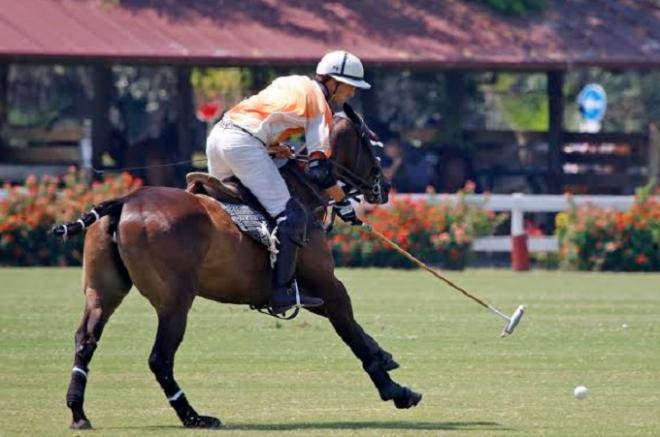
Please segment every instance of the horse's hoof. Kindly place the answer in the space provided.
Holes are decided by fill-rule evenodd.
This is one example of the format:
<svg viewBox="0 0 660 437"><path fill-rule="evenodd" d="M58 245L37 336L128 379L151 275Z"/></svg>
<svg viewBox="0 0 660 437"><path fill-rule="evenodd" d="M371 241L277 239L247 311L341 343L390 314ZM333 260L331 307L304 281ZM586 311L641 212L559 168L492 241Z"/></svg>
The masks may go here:
<svg viewBox="0 0 660 437"><path fill-rule="evenodd" d="M185 421L183 425L187 428L220 428L222 424L220 420L214 417L208 416L196 416Z"/></svg>
<svg viewBox="0 0 660 437"><path fill-rule="evenodd" d="M394 397L393 400L396 408L401 409L408 409L415 406L420 402L422 398L422 394L413 391L406 387L403 387L400 394Z"/></svg>
<svg viewBox="0 0 660 437"><path fill-rule="evenodd" d="M86 419L80 419L80 420L72 422L69 428L71 429L80 430L89 430L93 429L93 428L90 422Z"/></svg>

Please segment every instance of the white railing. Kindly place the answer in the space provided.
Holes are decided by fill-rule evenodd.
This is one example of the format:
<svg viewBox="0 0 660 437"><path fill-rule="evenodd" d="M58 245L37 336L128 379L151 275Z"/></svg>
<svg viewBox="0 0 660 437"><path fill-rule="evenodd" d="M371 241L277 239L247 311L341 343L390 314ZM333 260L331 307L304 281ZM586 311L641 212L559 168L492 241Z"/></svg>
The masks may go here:
<svg viewBox="0 0 660 437"><path fill-rule="evenodd" d="M556 212L568 210L572 204L579 206L590 204L603 208L625 210L629 209L634 204L634 196L596 195L573 195L569 197L565 195L534 195L515 193L510 195L502 194L480 195L466 195L465 200L468 204L481 206L486 209L498 212L509 212L511 216L511 236L490 236L476 239L473 245L473 250L487 252L511 252L511 237L524 234L524 212ZM528 251L533 252L559 251L558 237L553 236L528 236ZM443 194L399 194L416 200L424 200L429 203L450 202L455 203L458 196Z"/></svg>
<svg viewBox="0 0 660 437"><path fill-rule="evenodd" d="M497 212L509 212L511 216L511 231L510 236L489 236L476 239L473 244L473 250L484 252L511 252L511 237L524 234L524 212L558 212L568 210L572 203L578 206L589 204L603 208L625 210L630 208L634 202L634 196L596 195L574 195L569 197L565 195L534 195L515 193L510 195L502 194L478 195L465 195L466 203ZM527 245L529 252L550 252L559 250L559 244L556 235L549 236L528 236ZM456 203L457 195L443 194L399 194L394 196L408 197L414 200L423 200L429 203L451 202ZM0 200L7 194L0 188Z"/></svg>

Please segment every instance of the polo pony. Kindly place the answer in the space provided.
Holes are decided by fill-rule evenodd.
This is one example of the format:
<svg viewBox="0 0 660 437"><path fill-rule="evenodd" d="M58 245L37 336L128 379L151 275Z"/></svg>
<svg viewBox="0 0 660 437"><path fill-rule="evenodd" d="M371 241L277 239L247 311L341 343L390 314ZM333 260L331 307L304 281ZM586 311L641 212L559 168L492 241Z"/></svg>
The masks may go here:
<svg viewBox="0 0 660 437"><path fill-rule="evenodd" d="M73 234L86 229L82 269L85 306L83 318L75 334L74 365L66 399L72 414L72 429L88 429L92 426L84 411L84 396L90 362L107 321L134 285L156 310L158 320L157 334L148 362L166 397L185 427L214 428L222 426L218 418L197 414L174 377L174 356L183 338L188 314L194 299L200 297L224 303L247 305L257 308L267 307L271 290L270 254L265 246L241 231L222 204L213 197L213 186L202 179L190 184L187 190L164 187L142 187L122 197L104 202L82 216L79 221L57 226L52 231L57 235ZM307 242L299 253L296 271L297 284L309 295L321 297L325 304L309 311L328 318L337 333L360 361L384 401L392 400L397 408L411 408L419 403L421 395L393 381L387 372L399 366L355 321L349 296L345 287L335 275L333 258L321 220L327 210L328 199L294 160L281 169L291 193L307 207L309 219ZM368 203L387 203L389 184L384 180L367 125L346 106L347 116L336 116L331 132L331 157L337 176L348 193L361 194Z"/></svg>

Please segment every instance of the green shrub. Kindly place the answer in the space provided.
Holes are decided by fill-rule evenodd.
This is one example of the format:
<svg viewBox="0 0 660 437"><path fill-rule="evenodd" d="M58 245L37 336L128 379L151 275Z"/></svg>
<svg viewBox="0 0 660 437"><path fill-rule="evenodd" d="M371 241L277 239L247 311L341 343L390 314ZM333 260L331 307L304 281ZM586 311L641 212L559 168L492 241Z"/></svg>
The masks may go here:
<svg viewBox="0 0 660 437"><path fill-rule="evenodd" d="M563 268L583 270L644 271L660 271L660 202L655 198L640 192L630 210L622 212L602 209L589 205L579 208L573 207L570 211L558 214L556 218L556 227L560 245L560 261Z"/></svg>

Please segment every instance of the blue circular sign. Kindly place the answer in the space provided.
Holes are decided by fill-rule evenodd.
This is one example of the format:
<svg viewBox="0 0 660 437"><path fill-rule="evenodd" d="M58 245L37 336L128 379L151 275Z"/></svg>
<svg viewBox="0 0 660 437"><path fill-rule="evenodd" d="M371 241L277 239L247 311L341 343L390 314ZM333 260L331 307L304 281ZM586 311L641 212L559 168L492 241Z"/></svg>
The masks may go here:
<svg viewBox="0 0 660 437"><path fill-rule="evenodd" d="M590 121L600 121L604 117L607 107L607 97L604 88L598 84L587 84L581 91L578 96L578 103L580 112L585 120Z"/></svg>

